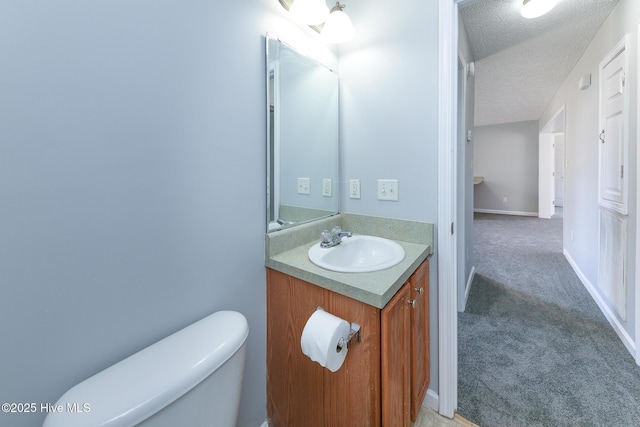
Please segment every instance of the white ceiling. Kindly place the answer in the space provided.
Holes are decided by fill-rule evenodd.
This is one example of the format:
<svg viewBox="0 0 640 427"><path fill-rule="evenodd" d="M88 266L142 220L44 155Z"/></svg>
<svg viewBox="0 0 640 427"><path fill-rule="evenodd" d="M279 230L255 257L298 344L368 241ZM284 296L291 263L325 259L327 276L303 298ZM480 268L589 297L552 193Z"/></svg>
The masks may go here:
<svg viewBox="0 0 640 427"><path fill-rule="evenodd" d="M460 4L460 13L468 36L475 65L475 126L534 120L538 120L579 59L618 0L563 0L548 14L532 20L523 18L520 14L522 0L463 0Z"/></svg>

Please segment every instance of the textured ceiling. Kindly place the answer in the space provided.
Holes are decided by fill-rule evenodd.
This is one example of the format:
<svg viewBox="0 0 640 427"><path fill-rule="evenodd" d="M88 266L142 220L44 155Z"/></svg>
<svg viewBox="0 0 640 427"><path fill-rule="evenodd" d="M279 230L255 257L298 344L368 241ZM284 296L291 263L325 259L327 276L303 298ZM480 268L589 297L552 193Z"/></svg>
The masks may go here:
<svg viewBox="0 0 640 427"><path fill-rule="evenodd" d="M575 65L618 0L563 0L548 14L532 20L523 18L520 14L522 0L467 0L460 3L460 13L470 42L470 46L475 63L475 126L540 119L542 113Z"/></svg>

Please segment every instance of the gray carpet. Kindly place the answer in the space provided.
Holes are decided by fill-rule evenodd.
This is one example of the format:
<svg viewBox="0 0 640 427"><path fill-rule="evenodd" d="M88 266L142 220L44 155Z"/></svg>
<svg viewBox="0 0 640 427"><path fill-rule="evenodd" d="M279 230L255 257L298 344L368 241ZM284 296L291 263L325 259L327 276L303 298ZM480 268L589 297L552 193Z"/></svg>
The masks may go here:
<svg viewBox="0 0 640 427"><path fill-rule="evenodd" d="M458 413L482 427L559 426L640 426L640 370L562 254L562 219L543 220L535 218L484 214L476 214L474 222L476 274L465 312L459 314Z"/></svg>

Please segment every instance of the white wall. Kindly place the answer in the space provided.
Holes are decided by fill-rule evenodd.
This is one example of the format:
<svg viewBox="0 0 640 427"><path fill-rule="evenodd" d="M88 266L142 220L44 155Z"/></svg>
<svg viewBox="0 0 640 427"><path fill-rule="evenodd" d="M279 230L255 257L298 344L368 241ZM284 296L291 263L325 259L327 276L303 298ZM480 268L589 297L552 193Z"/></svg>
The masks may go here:
<svg viewBox="0 0 640 427"><path fill-rule="evenodd" d="M355 40L339 47L339 71L341 82L341 210L345 212L437 223L437 160L438 38L438 1L405 0L390 5L388 1L371 0L349 3L345 11L349 13L358 32ZM437 306L437 254L431 258L430 320L431 324L431 390L438 391L437 372L438 337ZM377 181L381 179L399 179L399 202L377 201ZM355 178L361 179L361 199L348 199L348 181Z"/></svg>
<svg viewBox="0 0 640 427"><path fill-rule="evenodd" d="M597 200L598 176L598 64L628 32L632 35L629 48L630 74L627 78L627 89L631 95L629 136L630 140L630 165L636 165L637 147L637 81L638 41L637 27L640 16L640 3L634 0L620 0L575 67L540 119L540 123L545 123L566 103L566 118L565 151L567 166L565 170L564 231L564 249L583 277L597 289L599 207ZM634 260L637 222L636 189L637 169L631 166L629 178L629 203L628 260ZM627 320L616 319L630 337L635 337L635 265L630 261L627 266L628 297L627 302ZM578 90L578 80L587 73L592 75L592 84L587 90Z"/></svg>
<svg viewBox="0 0 640 427"><path fill-rule="evenodd" d="M481 126L475 127L474 140L474 175L483 176L485 180L480 184L475 186L474 203L475 210L502 213L536 215L538 206L538 121L526 121L495 125ZM502 201L505 196L507 201Z"/></svg>
<svg viewBox="0 0 640 427"><path fill-rule="evenodd" d="M153 0L96 2L25 0L1 2L0 11L0 319L2 338L0 357L0 402L54 403L68 387L213 311L232 308L247 315L250 327L239 426L256 427L266 419L266 360L264 247L266 106L264 33L269 31L299 38L300 45L310 45L306 31L291 25L277 1L260 0L220 3L196 0ZM45 414L1 414L0 425L17 427L40 425Z"/></svg>

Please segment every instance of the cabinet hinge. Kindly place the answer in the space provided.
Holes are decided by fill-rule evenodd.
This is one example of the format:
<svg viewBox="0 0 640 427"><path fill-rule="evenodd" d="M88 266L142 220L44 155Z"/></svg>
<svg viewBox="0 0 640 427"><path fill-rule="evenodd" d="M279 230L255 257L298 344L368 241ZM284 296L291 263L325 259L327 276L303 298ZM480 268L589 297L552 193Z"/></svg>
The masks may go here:
<svg viewBox="0 0 640 427"><path fill-rule="evenodd" d="M454 224L452 221L451 226L451 235L455 234L454 233Z"/></svg>
<svg viewBox="0 0 640 427"><path fill-rule="evenodd" d="M621 165L621 172L620 177L621 179L624 178L624 165Z"/></svg>

